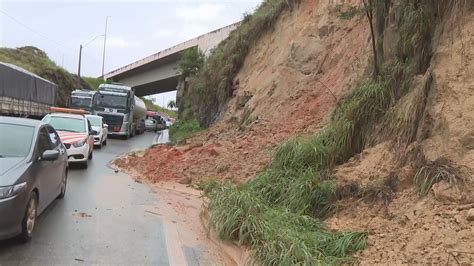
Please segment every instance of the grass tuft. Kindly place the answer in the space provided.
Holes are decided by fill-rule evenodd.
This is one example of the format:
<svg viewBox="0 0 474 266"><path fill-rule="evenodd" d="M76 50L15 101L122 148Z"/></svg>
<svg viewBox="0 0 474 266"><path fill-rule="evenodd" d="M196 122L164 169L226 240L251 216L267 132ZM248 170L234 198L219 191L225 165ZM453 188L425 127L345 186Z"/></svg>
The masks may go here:
<svg viewBox="0 0 474 266"><path fill-rule="evenodd" d="M442 181L446 182L452 186L455 185L459 185L463 184L470 175L463 169L454 165L453 163L442 157L432 162L427 162L418 170L413 179L416 186L416 190L418 194L422 197L427 195L431 189L432 186L437 183Z"/></svg>
<svg viewBox="0 0 474 266"><path fill-rule="evenodd" d="M210 226L217 231L218 235L223 239L234 240L251 247L253 255L257 262L267 265L321 264L326 263L334 263L349 260L347 254L362 249L365 245L366 233L358 232L332 232L326 229L319 219L296 213L287 208L273 207L264 199L258 196L246 185L234 188L229 182L221 185L211 182L207 188L213 188L205 191L210 200L208 207L210 211Z"/></svg>

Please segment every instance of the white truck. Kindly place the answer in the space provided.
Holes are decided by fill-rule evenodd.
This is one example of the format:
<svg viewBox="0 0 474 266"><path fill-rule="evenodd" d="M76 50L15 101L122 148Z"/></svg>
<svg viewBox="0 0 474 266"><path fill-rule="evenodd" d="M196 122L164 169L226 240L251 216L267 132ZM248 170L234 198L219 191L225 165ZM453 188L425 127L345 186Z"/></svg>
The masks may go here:
<svg viewBox="0 0 474 266"><path fill-rule="evenodd" d="M58 86L51 82L16 65L0 62L0 114L3 115L25 117L40 118L49 113L51 107L56 105L57 99Z"/></svg>
<svg viewBox="0 0 474 266"><path fill-rule="evenodd" d="M136 97L134 91L131 87L115 83L110 84L100 84L96 98L95 113L103 117L106 124L108 124L108 136L120 136L127 139L145 131L145 121L146 107L144 102L140 98Z"/></svg>
<svg viewBox="0 0 474 266"><path fill-rule="evenodd" d="M94 114L94 109L96 100L96 96L97 92L92 90L75 90L71 92L71 95L68 102L68 106L71 108L80 109L82 109L86 111L91 114Z"/></svg>

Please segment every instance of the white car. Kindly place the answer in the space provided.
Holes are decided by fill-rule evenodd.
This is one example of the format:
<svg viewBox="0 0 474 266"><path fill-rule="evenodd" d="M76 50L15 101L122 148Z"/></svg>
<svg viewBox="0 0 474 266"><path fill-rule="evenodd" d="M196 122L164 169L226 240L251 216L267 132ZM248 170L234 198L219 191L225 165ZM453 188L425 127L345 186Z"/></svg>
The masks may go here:
<svg viewBox="0 0 474 266"><path fill-rule="evenodd" d="M60 108L65 110L65 112L57 112L46 115L42 120L44 122L49 124L54 127L63 143L67 149L68 161L70 163L79 163L86 169L88 165L88 160L91 160L93 156L93 150L94 140L93 136L95 132L92 128L90 123L83 114L71 113L67 113L67 108Z"/></svg>
<svg viewBox="0 0 474 266"><path fill-rule="evenodd" d="M91 124L92 128L96 133L94 136L94 146L95 146L100 149L102 146L106 146L107 145L108 125L104 123L103 118L103 117L96 115L85 115Z"/></svg>

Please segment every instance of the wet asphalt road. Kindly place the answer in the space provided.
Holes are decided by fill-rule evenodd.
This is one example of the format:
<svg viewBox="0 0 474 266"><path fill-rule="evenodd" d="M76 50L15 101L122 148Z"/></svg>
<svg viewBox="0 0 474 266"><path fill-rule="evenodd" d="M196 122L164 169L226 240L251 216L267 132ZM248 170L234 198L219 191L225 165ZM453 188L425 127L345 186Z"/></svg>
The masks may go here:
<svg viewBox="0 0 474 266"><path fill-rule="evenodd" d="M105 165L118 155L132 149L149 147L154 142L162 142L167 140L167 134L158 135L149 132L129 140L109 139L108 145L99 150L94 150L94 158L90 163L88 169L70 169L66 197L62 200L56 200L40 217L31 242L26 244L21 244L14 240L0 241L0 265L63 265L78 264L82 265L97 264L120 265L168 265L169 261L164 234L163 225L159 217L145 214L146 208L158 203L159 199L153 191L145 185L136 182L126 175L121 173L116 173Z"/></svg>

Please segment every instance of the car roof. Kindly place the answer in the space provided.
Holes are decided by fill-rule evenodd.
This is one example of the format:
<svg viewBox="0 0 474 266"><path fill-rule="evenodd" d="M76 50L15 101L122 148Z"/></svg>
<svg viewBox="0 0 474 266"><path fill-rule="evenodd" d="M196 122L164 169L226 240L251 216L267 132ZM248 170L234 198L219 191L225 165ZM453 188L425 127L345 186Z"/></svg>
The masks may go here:
<svg viewBox="0 0 474 266"><path fill-rule="evenodd" d="M57 117L74 118L79 119L83 119L85 118L84 115L80 114L63 113L62 113L58 112L57 113L53 113L49 114L50 116Z"/></svg>
<svg viewBox="0 0 474 266"><path fill-rule="evenodd" d="M10 117L4 116L0 116L0 123L5 123L19 125L30 126L35 127L39 127L43 125L45 125L45 123L39 120L37 120L26 118Z"/></svg>

